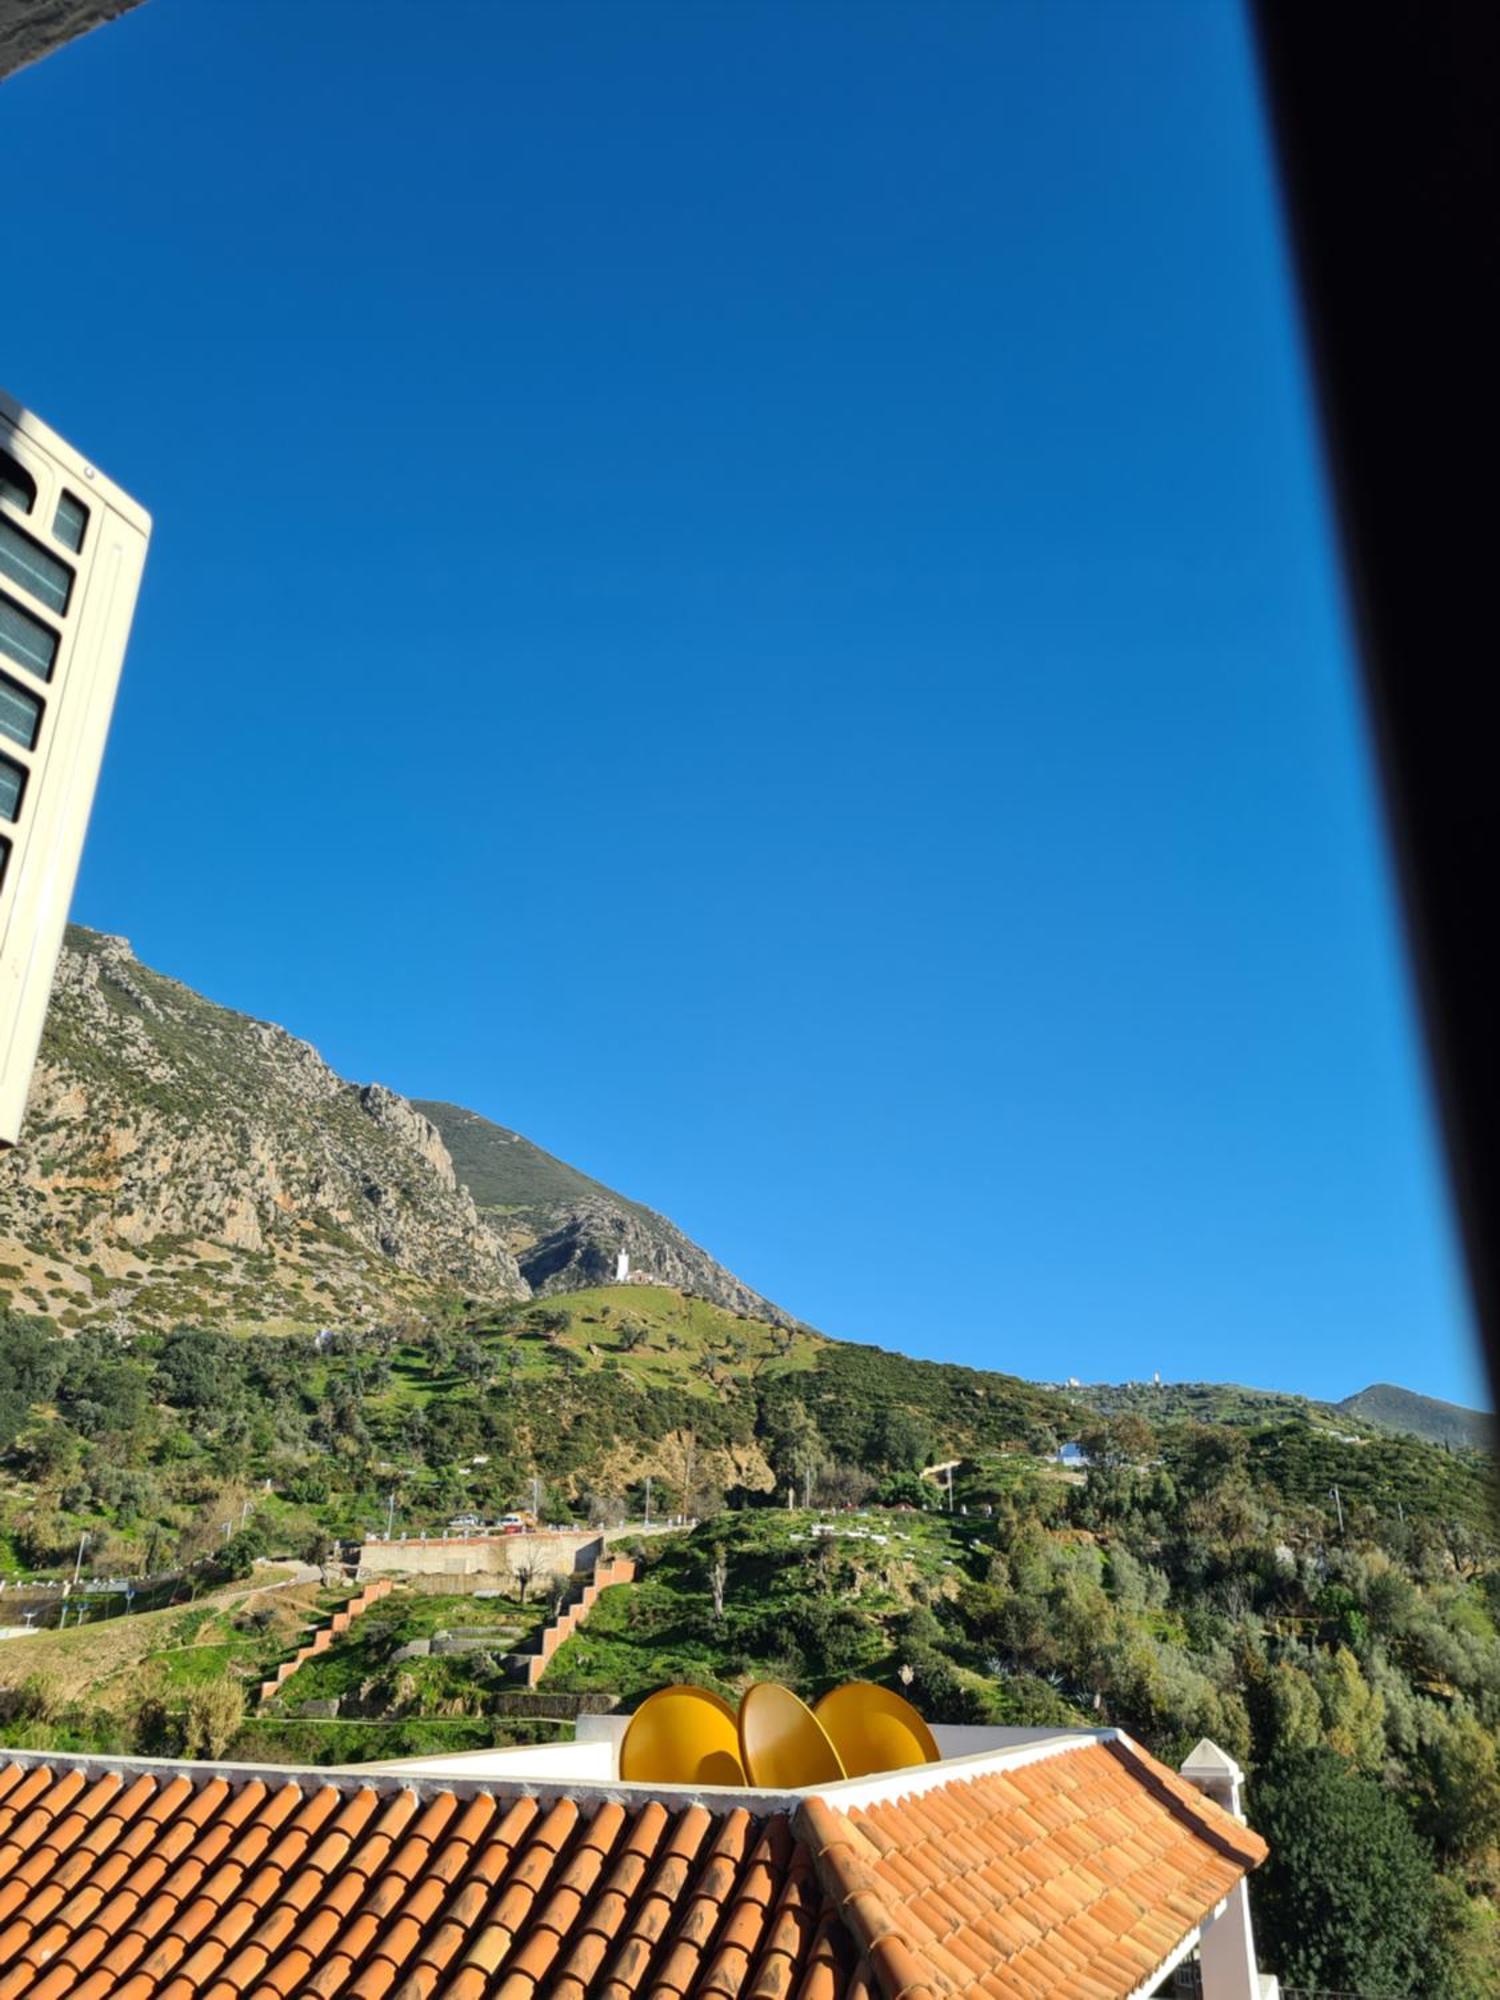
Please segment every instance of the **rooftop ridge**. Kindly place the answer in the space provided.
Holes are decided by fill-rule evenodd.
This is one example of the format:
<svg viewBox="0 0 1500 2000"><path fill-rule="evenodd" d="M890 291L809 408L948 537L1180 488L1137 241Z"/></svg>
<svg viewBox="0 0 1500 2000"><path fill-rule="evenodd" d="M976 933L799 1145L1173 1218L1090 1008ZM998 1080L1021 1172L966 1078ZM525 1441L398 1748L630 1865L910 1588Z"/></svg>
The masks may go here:
<svg viewBox="0 0 1500 2000"><path fill-rule="evenodd" d="M1268 1845L1260 1834L1164 1765L1123 1732L1117 1732L1104 1747L1130 1768L1162 1801L1167 1808L1194 1827L1195 1832L1218 1847L1227 1859L1249 1869L1260 1865L1269 1855Z"/></svg>
<svg viewBox="0 0 1500 2000"><path fill-rule="evenodd" d="M217 1776L236 1786L256 1779L266 1784L329 1785L341 1791L371 1787L382 1795L410 1788L424 1800L442 1791L466 1800L477 1795L617 1802L642 1806L663 1798L682 1805L699 1801L716 1816L740 1807L757 1814L784 1813L790 1817L814 1790L842 1810L880 1800L920 1797L925 1791L1068 1753L1121 1734L1114 1730L1062 1732L1039 1741L1002 1745L944 1759L939 1762L802 1788L773 1789L739 1786L653 1784L561 1774L554 1778L515 1772L463 1775L463 1754L441 1769L426 1768L430 1758L342 1766L286 1765L181 1758L151 1758L112 1753L0 1747L0 1767L10 1762L29 1770L48 1763L94 1776L108 1774L184 1777L195 1784Z"/></svg>
<svg viewBox="0 0 1500 2000"><path fill-rule="evenodd" d="M510 1800L528 1798L546 1806L564 1800L592 1805L613 1803L641 1808L666 1800L673 1811L699 1804L715 1818L739 1809L763 1818L779 1813L789 1817L807 1794L802 1791L776 1791L739 1787L636 1783L614 1780L546 1779L520 1775L462 1776L374 1763L360 1766L265 1765L224 1760L158 1759L106 1753L60 1751L0 1746L0 1770L11 1764L29 1772L49 1766L57 1777L74 1770L93 1778L116 1774L201 1783L220 1778L234 1787L255 1782L277 1787L290 1784L301 1790L329 1788L342 1794L368 1789L383 1797L413 1791L423 1803L441 1793L466 1801L479 1796Z"/></svg>

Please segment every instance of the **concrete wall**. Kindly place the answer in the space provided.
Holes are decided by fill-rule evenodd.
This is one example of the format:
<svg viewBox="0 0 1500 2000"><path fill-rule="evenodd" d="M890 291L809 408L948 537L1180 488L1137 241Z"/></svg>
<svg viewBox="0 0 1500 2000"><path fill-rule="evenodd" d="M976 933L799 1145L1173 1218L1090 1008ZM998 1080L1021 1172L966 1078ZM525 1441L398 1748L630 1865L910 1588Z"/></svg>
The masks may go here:
<svg viewBox="0 0 1500 2000"><path fill-rule="evenodd" d="M450 1536L366 1541L358 1552L358 1576L393 1575L446 1579L457 1593L487 1580L514 1578L518 1562L531 1565L537 1578L593 1568L603 1554L603 1538L597 1531L576 1534L558 1533L512 1536Z"/></svg>
<svg viewBox="0 0 1500 2000"><path fill-rule="evenodd" d="M1035 1727L988 1725L931 1724L931 1731L944 1760L1025 1746L1032 1743L1055 1740L1061 1732L1057 1726Z"/></svg>
<svg viewBox="0 0 1500 2000"><path fill-rule="evenodd" d="M456 1779L511 1778L584 1785L612 1782L616 1774L616 1751L612 1738L497 1748L466 1753L442 1753L361 1767L370 1770L439 1775Z"/></svg>

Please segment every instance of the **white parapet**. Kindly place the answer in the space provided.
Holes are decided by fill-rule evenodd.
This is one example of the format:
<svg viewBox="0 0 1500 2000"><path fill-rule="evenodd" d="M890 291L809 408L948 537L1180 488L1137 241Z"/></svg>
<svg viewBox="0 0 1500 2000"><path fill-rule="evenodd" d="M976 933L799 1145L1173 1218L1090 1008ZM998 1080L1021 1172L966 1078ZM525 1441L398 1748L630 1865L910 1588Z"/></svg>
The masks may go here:
<svg viewBox="0 0 1500 2000"><path fill-rule="evenodd" d="M1201 1927L1200 1950L1202 2000L1277 2000L1278 1983L1273 1976L1261 1976L1257 1965L1247 1881L1243 1878ZM1181 1775L1235 1818L1244 1819L1241 1803L1244 1774L1234 1759L1206 1737L1200 1741L1180 1768Z"/></svg>

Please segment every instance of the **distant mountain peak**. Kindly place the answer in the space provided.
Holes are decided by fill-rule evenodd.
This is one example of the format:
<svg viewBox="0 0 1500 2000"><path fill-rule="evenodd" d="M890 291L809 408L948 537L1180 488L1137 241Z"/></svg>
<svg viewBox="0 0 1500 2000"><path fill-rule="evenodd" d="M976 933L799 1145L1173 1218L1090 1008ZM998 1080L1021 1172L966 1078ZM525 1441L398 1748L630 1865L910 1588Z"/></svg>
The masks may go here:
<svg viewBox="0 0 1500 2000"><path fill-rule="evenodd" d="M1336 1408L1383 1428L1420 1437L1432 1442L1494 1450L1497 1443L1497 1427L1494 1415L1415 1392L1389 1383L1376 1383L1341 1401Z"/></svg>

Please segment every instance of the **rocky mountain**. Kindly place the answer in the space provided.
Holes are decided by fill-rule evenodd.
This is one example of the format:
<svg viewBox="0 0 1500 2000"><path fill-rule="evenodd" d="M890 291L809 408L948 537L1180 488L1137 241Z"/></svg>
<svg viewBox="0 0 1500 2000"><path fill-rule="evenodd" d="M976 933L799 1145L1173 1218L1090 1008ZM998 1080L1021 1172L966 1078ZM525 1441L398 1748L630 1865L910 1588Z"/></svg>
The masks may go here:
<svg viewBox="0 0 1500 2000"><path fill-rule="evenodd" d="M275 1026L229 1011L138 963L125 940L72 928L61 958L22 1142L0 1162L0 1276L14 1304L76 1327L127 1315L139 1324L323 1324L381 1313L446 1281L496 1298L527 1295L519 1268L478 1214L435 1128L403 1098L377 1084L360 1086L340 1079L310 1046Z"/></svg>
<svg viewBox="0 0 1500 2000"><path fill-rule="evenodd" d="M614 1282L624 1252L631 1277L703 1297L732 1311L787 1326L796 1324L792 1317L738 1280L665 1218L560 1161L520 1135L459 1106L420 1099L414 1105L440 1132L459 1174L535 1294L544 1295Z"/></svg>
<svg viewBox="0 0 1500 2000"><path fill-rule="evenodd" d="M475 1299L512 1300L614 1278L621 1248L636 1271L740 1311L785 1319L665 1221L508 1132L454 1106L418 1106L383 1086L342 1080L309 1045L280 1028L217 1005L139 963L125 940L71 927L60 962L21 1145L0 1160L0 1303L50 1315L65 1329L104 1324L321 1327L386 1316L456 1287Z"/></svg>
<svg viewBox="0 0 1500 2000"><path fill-rule="evenodd" d="M1339 1410L1379 1427L1455 1447L1468 1446L1493 1451L1497 1442L1497 1423L1493 1415L1387 1384L1375 1384L1339 1403Z"/></svg>

